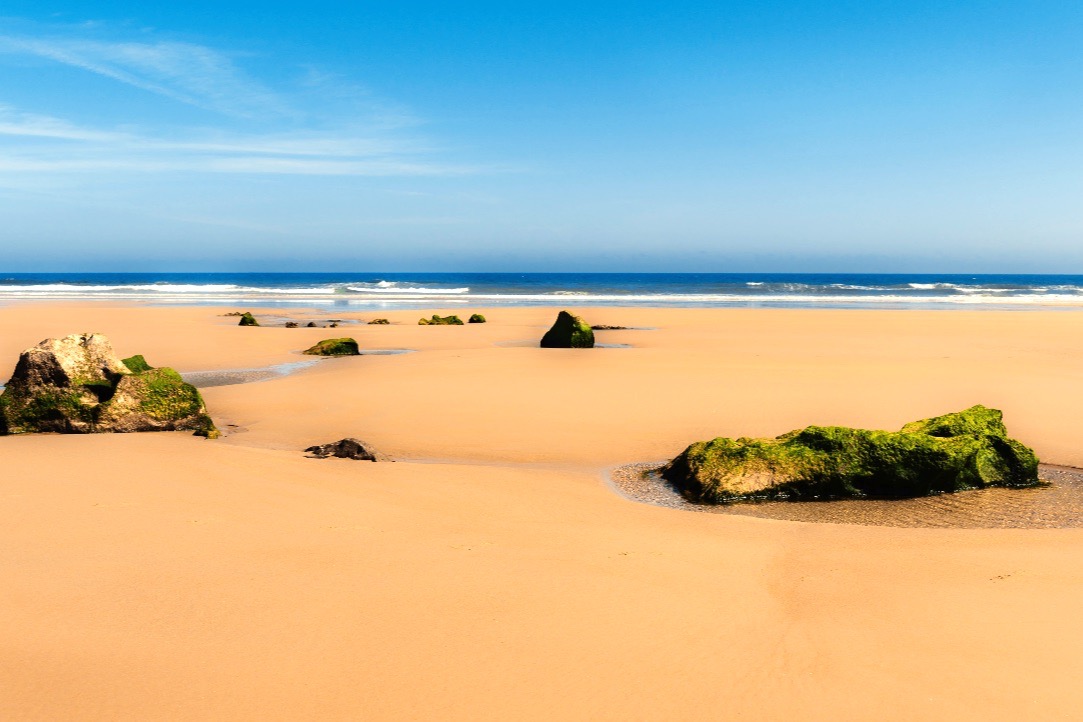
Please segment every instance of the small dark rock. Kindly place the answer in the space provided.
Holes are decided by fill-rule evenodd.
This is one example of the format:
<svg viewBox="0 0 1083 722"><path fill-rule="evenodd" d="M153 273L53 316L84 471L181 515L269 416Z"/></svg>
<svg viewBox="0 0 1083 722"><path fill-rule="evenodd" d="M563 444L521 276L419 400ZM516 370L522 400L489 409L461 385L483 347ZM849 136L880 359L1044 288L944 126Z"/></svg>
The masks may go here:
<svg viewBox="0 0 1083 722"><path fill-rule="evenodd" d="M331 356L345 356L360 355L359 346L355 339L346 337L346 338L328 339L322 340L302 353L308 355Z"/></svg>
<svg viewBox="0 0 1083 722"><path fill-rule="evenodd" d="M315 322L311 322L311 320L307 325L306 323L306 327L310 328L314 328L318 326L317 325Z"/></svg>
<svg viewBox="0 0 1083 722"><path fill-rule="evenodd" d="M388 319L382 318L377 318L379 319L374 319L368 322L368 325L389 325L390 323Z"/></svg>
<svg viewBox="0 0 1083 722"><path fill-rule="evenodd" d="M332 457L371 461L390 461L389 457L373 449L365 443L355 438L346 438L336 442L309 447L304 450L316 458L325 458Z"/></svg>
<svg viewBox="0 0 1083 722"><path fill-rule="evenodd" d="M296 328L298 327L298 323L293 321L289 321L285 323L285 327L288 328Z"/></svg>
<svg viewBox="0 0 1083 722"><path fill-rule="evenodd" d="M421 318L418 323L420 325L463 325L462 320L456 315L451 315L442 317L434 313L431 319Z"/></svg>
<svg viewBox="0 0 1083 722"><path fill-rule="evenodd" d="M554 324L543 337L540 344L542 348L593 348L595 341L592 329L583 319L566 311L561 311Z"/></svg>

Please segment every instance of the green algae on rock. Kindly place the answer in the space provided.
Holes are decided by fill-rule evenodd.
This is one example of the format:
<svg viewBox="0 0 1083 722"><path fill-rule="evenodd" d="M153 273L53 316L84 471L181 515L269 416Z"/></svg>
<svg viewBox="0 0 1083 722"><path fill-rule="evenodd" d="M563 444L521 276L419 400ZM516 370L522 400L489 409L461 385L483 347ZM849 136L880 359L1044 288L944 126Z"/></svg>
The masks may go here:
<svg viewBox="0 0 1083 722"><path fill-rule="evenodd" d="M546 333L543 337L540 344L541 348L593 348L595 343L593 330L583 319L566 311L561 311L552 327Z"/></svg>
<svg viewBox="0 0 1083 722"><path fill-rule="evenodd" d="M834 427L812 426L771 439L723 438L694 443L662 469L661 475L688 499L706 504L756 500L805 500L851 498L905 498L989 487L1029 487L1039 485L1035 452L1007 435L1001 411L978 405L966 410L910 423L897 432Z"/></svg>
<svg viewBox="0 0 1083 722"><path fill-rule="evenodd" d="M249 312L244 312L241 316L238 325L241 326L258 326L260 325L254 316Z"/></svg>
<svg viewBox="0 0 1083 722"><path fill-rule="evenodd" d="M467 323L473 324L482 323L486 323L487 321L484 315L476 313L470 316Z"/></svg>
<svg viewBox="0 0 1083 722"><path fill-rule="evenodd" d="M153 367L148 364L142 354L140 354L122 360L122 362L128 369L134 373L141 373L147 371L153 370Z"/></svg>
<svg viewBox="0 0 1083 722"><path fill-rule="evenodd" d="M308 355L331 356L339 356L360 355L358 343L352 338L338 338L334 339L326 339L319 342L302 353Z"/></svg>
<svg viewBox="0 0 1083 722"><path fill-rule="evenodd" d="M107 338L99 334L77 334L58 339L48 339L21 354L14 373L0 398L0 434L44 432L75 433L94 433L187 430L215 439L219 434L208 414L199 392L170 368L152 368L140 354L121 361L116 356Z"/></svg>
<svg viewBox="0 0 1083 722"><path fill-rule="evenodd" d="M419 320L418 325L464 325L462 320L456 315L451 315L443 317L435 314L429 319L423 318Z"/></svg>
<svg viewBox="0 0 1083 722"><path fill-rule="evenodd" d="M389 325L390 321L385 318L377 318L367 322L368 325Z"/></svg>

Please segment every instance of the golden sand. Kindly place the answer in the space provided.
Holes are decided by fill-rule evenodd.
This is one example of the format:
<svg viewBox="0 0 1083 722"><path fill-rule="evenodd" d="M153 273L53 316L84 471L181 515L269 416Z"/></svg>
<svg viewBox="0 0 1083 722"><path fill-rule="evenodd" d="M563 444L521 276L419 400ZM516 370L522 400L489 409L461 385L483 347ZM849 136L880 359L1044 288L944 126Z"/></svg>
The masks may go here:
<svg viewBox="0 0 1083 722"><path fill-rule="evenodd" d="M417 317L464 309L379 313L400 324L329 329L240 328L219 309L96 306L13 305L0 310L0 376L9 372L20 351L46 337L91 330L108 334L118 352L182 370L246 368L298 361L298 351L327 336L352 335L366 348L413 348L417 354L333 359L286 378L205 390L212 416L233 434L209 442L180 433L102 436L27 436L0 438L0 719L643 719L964 720L1073 719L1083 707L1079 642L1083 637L1083 530L913 529L801 523L678 511L631 503L610 491L602 474L611 465L670 457L694 440L720 435L770 435L814 423L886 428L979 403L1003 409L1010 432L1052 463L1083 466L1083 314L1061 312L582 309L590 322L650 327L654 330L599 332L599 339L633 348L546 351L519 344L540 338L556 309L483 309L488 325L419 328ZM301 448L354 435L401 460L395 464L305 459ZM335 310L334 318L373 318Z"/></svg>

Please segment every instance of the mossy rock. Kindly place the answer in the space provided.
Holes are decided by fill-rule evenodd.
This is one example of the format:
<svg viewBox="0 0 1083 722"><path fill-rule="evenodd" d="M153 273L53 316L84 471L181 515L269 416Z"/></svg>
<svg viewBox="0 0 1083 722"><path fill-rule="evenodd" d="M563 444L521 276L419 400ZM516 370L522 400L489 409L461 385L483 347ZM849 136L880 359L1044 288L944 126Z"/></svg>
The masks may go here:
<svg viewBox="0 0 1083 722"><path fill-rule="evenodd" d="M249 312L244 312L240 317L238 325L241 326L259 326L260 324L253 315Z"/></svg>
<svg viewBox="0 0 1083 722"><path fill-rule="evenodd" d="M339 338L335 339L324 339L302 353L309 355L328 356L341 356L360 355L358 343L352 338Z"/></svg>
<svg viewBox="0 0 1083 722"><path fill-rule="evenodd" d="M456 315L451 315L443 317L435 314L429 319L423 318L418 321L419 325L464 325L462 320Z"/></svg>
<svg viewBox="0 0 1083 722"><path fill-rule="evenodd" d="M98 334L78 334L59 339L49 339L22 353L12 377L0 398L0 434L37 432L90 433L189 430L209 438L216 438L218 433L197 390L170 368L153 368L140 354L121 360L116 357L107 338Z"/></svg>
<svg viewBox="0 0 1083 722"><path fill-rule="evenodd" d="M543 337L540 344L542 348L593 348L595 343L593 330L583 319L566 311L561 311L553 325Z"/></svg>
<svg viewBox="0 0 1083 722"><path fill-rule="evenodd" d="M103 404L99 414L98 423L115 431L170 430L184 429L209 438L217 438L219 434L207 413L199 390L184 381L173 368L153 368L121 378L109 403Z"/></svg>
<svg viewBox="0 0 1083 722"><path fill-rule="evenodd" d="M1032 450L1007 435L1000 411L978 405L967 410L910 423L897 432L836 427L812 426L771 439L723 438L694 443L662 469L662 476L692 501L715 503L770 499L799 500L857 498L904 498L990 487L1029 487L1038 485L1038 459Z"/></svg>
<svg viewBox="0 0 1083 722"><path fill-rule="evenodd" d="M474 324L486 323L487 321L484 315L475 313L470 316L467 323Z"/></svg>
<svg viewBox="0 0 1083 722"><path fill-rule="evenodd" d="M147 363L143 355L135 355L131 357L123 359L122 362L128 369L134 373L140 373L151 370L154 368Z"/></svg>
<svg viewBox="0 0 1083 722"><path fill-rule="evenodd" d="M385 318L379 318L368 321L368 325L389 325L390 321Z"/></svg>

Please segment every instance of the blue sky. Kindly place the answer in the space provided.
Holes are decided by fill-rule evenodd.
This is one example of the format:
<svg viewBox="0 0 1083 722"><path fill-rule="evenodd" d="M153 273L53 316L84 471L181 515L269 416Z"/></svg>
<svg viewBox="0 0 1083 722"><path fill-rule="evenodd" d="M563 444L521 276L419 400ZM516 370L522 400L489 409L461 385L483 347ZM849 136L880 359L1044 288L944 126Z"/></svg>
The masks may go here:
<svg viewBox="0 0 1083 722"><path fill-rule="evenodd" d="M0 232L4 270L748 271L1083 272L1083 4L1063 2L931 2L503 3L169 3L7 1L0 9Z"/></svg>

